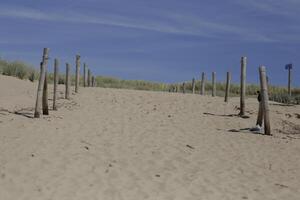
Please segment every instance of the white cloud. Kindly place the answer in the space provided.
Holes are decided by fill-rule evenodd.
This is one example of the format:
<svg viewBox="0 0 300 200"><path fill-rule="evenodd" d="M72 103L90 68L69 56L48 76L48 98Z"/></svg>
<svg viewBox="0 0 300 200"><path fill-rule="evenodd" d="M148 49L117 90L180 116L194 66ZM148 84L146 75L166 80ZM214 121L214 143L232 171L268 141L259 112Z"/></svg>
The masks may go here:
<svg viewBox="0 0 300 200"><path fill-rule="evenodd" d="M39 41L31 39L23 39L25 40L19 39L11 39L3 40L4 39L0 40L0 44L5 45L7 44L12 45L29 45L27 44L34 45L41 45L46 44L49 42L43 41Z"/></svg>
<svg viewBox="0 0 300 200"><path fill-rule="evenodd" d="M298 0L232 0L236 3L244 6L251 9L259 10L264 12L278 15L282 15L286 16L295 17L299 18L300 6L300 1Z"/></svg>
<svg viewBox="0 0 300 200"><path fill-rule="evenodd" d="M79 13L70 13L66 12L62 13L42 12L42 11L25 8L2 8L0 10L0 16L6 17L27 19L65 22L78 23L86 23L122 27L127 28L144 30L175 34L196 36L220 39L235 39L245 41L270 42L274 42L275 40L253 30L245 29L245 28L201 19L196 16L178 15L168 14L160 17L164 20L154 21L150 19L140 19L131 17L108 14L101 14L98 16L78 14ZM250 2L256 2L255 0Z"/></svg>

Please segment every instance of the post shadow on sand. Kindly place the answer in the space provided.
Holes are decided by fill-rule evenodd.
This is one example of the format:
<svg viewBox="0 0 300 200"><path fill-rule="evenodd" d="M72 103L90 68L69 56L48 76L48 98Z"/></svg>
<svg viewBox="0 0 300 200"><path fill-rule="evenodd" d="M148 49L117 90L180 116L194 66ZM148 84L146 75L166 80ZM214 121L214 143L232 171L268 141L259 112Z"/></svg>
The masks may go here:
<svg viewBox="0 0 300 200"><path fill-rule="evenodd" d="M254 128L249 128L235 129L231 129L227 130L228 132L241 133L249 134L250 133L252 134L265 135L263 131L263 128L257 129L257 127L252 127ZM224 115L226 114L220 115L222 114L217 114L209 113L206 112L202 114L208 115L224 117L231 117L246 118L250 118L249 116L243 115L245 116L241 116L238 114L232 114Z"/></svg>
<svg viewBox="0 0 300 200"><path fill-rule="evenodd" d="M234 117L245 118L243 119L251 118L249 116L245 115L241 116L238 114L217 114L205 112L203 114L205 115L209 115L223 117Z"/></svg>
<svg viewBox="0 0 300 200"><path fill-rule="evenodd" d="M13 114L21 116L32 119L34 118L32 111L33 113L34 108L25 108L14 111L10 111L6 109L0 108L0 112L5 113Z"/></svg>
<svg viewBox="0 0 300 200"><path fill-rule="evenodd" d="M229 129L228 132L238 133L242 133L249 134L249 133L252 134L260 135L271 136L269 135L264 134L263 129L264 128L259 129L253 128L243 128L241 129Z"/></svg>
<svg viewBox="0 0 300 200"><path fill-rule="evenodd" d="M261 135L265 135L262 127L259 129L256 128L258 127L254 127L250 128L234 129L230 129L226 131L236 133L254 134ZM245 116L241 116L238 114L230 114L224 115L226 114L220 115L222 114L218 114L208 113L207 112L203 113L203 114L207 115L223 117L231 117L246 118L250 118L249 116L243 115Z"/></svg>

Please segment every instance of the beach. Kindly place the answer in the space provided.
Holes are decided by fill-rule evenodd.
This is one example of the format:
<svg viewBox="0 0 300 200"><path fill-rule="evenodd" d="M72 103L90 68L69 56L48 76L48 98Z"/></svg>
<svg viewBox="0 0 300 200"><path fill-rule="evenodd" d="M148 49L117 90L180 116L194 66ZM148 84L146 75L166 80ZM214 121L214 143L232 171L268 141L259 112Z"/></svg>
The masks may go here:
<svg viewBox="0 0 300 200"><path fill-rule="evenodd" d="M272 136L252 133L246 129L255 126L258 107L257 99L246 97L246 114L249 118L238 117L239 97L229 98L229 103L225 103L223 97L213 97L208 93L204 95L102 88L94 87L87 88L79 87L79 93L75 95L73 86L70 100L64 99L64 85L59 85L58 92L57 111L50 110L50 115L37 119L33 118L37 87L36 83L0 75L0 199L7 200L63 200L99 199L110 200L213 200L217 199L228 200L243 199L264 200L279 199L296 200L300 199L300 106L286 106L270 101L270 116ZM52 107L53 86L49 84L49 108Z"/></svg>

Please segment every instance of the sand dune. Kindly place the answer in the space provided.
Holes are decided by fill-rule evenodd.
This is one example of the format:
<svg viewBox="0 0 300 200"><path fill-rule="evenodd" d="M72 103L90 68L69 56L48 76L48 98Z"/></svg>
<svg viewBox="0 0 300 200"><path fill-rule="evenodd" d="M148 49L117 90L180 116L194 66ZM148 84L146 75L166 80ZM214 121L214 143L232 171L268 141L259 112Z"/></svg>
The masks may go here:
<svg viewBox="0 0 300 200"><path fill-rule="evenodd" d="M39 200L43 199L68 200L96 199L113 200L165 200L254 199L258 200L279 199L296 200L300 199L300 135L299 131L300 121L300 106L283 106L272 103L270 107L273 136L253 134L247 131L231 132L227 130L248 128L255 125L257 110L257 103L255 99L247 98L247 113L250 118L243 119L233 115L238 113L239 98L231 98L228 104L224 103L222 98L196 95L98 88L80 88L80 93L72 96L70 101L63 99L64 86L59 87L58 111L50 111L50 116L44 116L40 119L33 119L33 107L35 103L36 84L0 75L0 200Z"/></svg>

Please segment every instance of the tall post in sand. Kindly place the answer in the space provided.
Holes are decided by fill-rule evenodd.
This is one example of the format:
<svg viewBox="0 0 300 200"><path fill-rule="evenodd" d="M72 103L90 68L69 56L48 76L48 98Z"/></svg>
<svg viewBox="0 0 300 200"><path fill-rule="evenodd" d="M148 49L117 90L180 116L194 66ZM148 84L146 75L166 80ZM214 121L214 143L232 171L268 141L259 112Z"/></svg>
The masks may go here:
<svg viewBox="0 0 300 200"><path fill-rule="evenodd" d="M285 66L285 69L288 70L288 95L291 96L292 95L291 90L291 76L292 64L289 64Z"/></svg>
<svg viewBox="0 0 300 200"><path fill-rule="evenodd" d="M216 95L216 72L212 72L212 96L215 97Z"/></svg>
<svg viewBox="0 0 300 200"><path fill-rule="evenodd" d="M88 77L87 81L88 83L88 87L92 86L91 85L91 72L89 68L88 71Z"/></svg>
<svg viewBox="0 0 300 200"><path fill-rule="evenodd" d="M201 84L201 88L200 93L201 95L205 95L205 74L203 71L202 75Z"/></svg>
<svg viewBox="0 0 300 200"><path fill-rule="evenodd" d="M97 81L95 76L94 79L94 87L97 87Z"/></svg>
<svg viewBox="0 0 300 200"><path fill-rule="evenodd" d="M229 92L230 94L230 88L231 76L230 72L227 72L226 87L225 98L225 102L228 102Z"/></svg>
<svg viewBox="0 0 300 200"><path fill-rule="evenodd" d="M240 86L240 111L239 115L242 116L246 115L245 114L245 104L246 88L246 71L247 59L246 57L242 57L241 60L241 69Z"/></svg>
<svg viewBox="0 0 300 200"><path fill-rule="evenodd" d="M45 73L45 66L47 65L49 50L48 48L44 48L43 53L43 58L41 63L40 64L40 73L38 86L36 100L34 116L36 118L40 118L41 113L42 95L42 88L44 87Z"/></svg>
<svg viewBox="0 0 300 200"><path fill-rule="evenodd" d="M256 125L260 125L258 126L262 127L263 121L263 103L261 100L259 103L259 107L257 120Z"/></svg>
<svg viewBox="0 0 300 200"><path fill-rule="evenodd" d="M47 68L45 68L45 77L43 90L42 103L43 115L49 115L48 99L48 81Z"/></svg>
<svg viewBox="0 0 300 200"><path fill-rule="evenodd" d="M58 59L55 59L54 62L54 84L53 99L53 110L57 110L56 102L57 96L57 92L58 76L58 66L59 64Z"/></svg>
<svg viewBox="0 0 300 200"><path fill-rule="evenodd" d="M49 115L48 98L48 78L47 74L48 62L49 56L48 59L44 59L43 57L43 62L45 73L45 77L43 91L42 103L43 113L45 115Z"/></svg>
<svg viewBox="0 0 300 200"><path fill-rule="evenodd" d="M270 119L269 116L269 105L268 101L269 99L268 94L268 90L266 76L266 69L264 66L260 66L259 69L260 78L261 92L261 98L263 111L264 125L264 133L267 135L271 135Z"/></svg>
<svg viewBox="0 0 300 200"><path fill-rule="evenodd" d="M288 72L288 93L290 97L291 95L291 69L289 69Z"/></svg>
<svg viewBox="0 0 300 200"><path fill-rule="evenodd" d="M195 78L193 78L192 81L192 94L195 94Z"/></svg>
<svg viewBox="0 0 300 200"><path fill-rule="evenodd" d="M69 63L66 63L66 71L65 86L65 99L70 99L70 67Z"/></svg>
<svg viewBox="0 0 300 200"><path fill-rule="evenodd" d="M185 82L183 82L182 87L182 91L184 95L185 93Z"/></svg>
<svg viewBox="0 0 300 200"><path fill-rule="evenodd" d="M93 75L92 77L92 87L95 87L94 83L95 84L94 80L95 82L95 79Z"/></svg>
<svg viewBox="0 0 300 200"><path fill-rule="evenodd" d="M84 71L83 82L83 86L86 87L87 85L87 67L85 62L84 64Z"/></svg>
<svg viewBox="0 0 300 200"><path fill-rule="evenodd" d="M80 55L76 55L76 70L75 85L75 92L78 93L79 89L80 74Z"/></svg>

